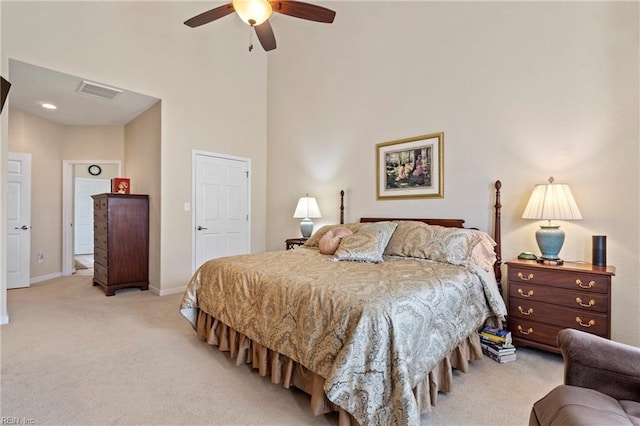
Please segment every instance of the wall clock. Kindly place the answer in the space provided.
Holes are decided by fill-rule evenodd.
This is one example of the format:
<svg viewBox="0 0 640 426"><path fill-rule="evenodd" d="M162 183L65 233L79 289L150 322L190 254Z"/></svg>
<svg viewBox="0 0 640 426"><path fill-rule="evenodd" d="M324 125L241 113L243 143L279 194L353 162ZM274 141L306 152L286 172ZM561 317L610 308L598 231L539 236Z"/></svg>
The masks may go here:
<svg viewBox="0 0 640 426"><path fill-rule="evenodd" d="M97 165L93 164L95 165L91 165L88 167L88 171L90 175L95 176L100 175L101 171L101 167Z"/></svg>

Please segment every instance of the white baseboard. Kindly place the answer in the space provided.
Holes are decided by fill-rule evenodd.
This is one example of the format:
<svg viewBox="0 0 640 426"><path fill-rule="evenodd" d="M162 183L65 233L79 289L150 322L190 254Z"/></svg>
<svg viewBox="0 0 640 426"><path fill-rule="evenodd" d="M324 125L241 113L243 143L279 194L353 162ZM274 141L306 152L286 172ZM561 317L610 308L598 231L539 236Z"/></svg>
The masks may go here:
<svg viewBox="0 0 640 426"><path fill-rule="evenodd" d="M184 286L176 287L168 289L159 289L156 287L150 285L149 290L156 294L160 295L158 296L163 296L175 294L182 293L186 290L186 285Z"/></svg>
<svg viewBox="0 0 640 426"><path fill-rule="evenodd" d="M52 279L57 278L62 276L62 272L56 272L58 273L54 273L41 276L37 277L32 277L30 280L30 284L33 284Z"/></svg>

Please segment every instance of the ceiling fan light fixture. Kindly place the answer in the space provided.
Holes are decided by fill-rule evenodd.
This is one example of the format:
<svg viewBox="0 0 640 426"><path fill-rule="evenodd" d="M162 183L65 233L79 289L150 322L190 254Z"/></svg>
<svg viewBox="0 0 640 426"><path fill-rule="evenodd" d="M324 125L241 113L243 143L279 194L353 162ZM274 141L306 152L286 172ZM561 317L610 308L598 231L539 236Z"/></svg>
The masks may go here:
<svg viewBox="0 0 640 426"><path fill-rule="evenodd" d="M233 7L236 12L244 22L251 26L256 26L265 22L272 14L272 8L267 0L232 0Z"/></svg>

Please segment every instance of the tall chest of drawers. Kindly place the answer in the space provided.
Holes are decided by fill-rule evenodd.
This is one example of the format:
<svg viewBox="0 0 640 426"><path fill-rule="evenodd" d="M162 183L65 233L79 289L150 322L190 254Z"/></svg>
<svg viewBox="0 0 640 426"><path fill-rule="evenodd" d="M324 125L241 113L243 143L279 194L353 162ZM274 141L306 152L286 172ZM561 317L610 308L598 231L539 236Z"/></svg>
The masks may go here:
<svg viewBox="0 0 640 426"><path fill-rule="evenodd" d="M566 262L559 266L541 264L528 260L513 260L508 263L508 306L509 326L514 344L522 346L530 346L558 353L557 340L557 333L564 328L573 328L608 338L611 334L611 278L615 273L615 266L597 267L587 263Z"/></svg>
<svg viewBox="0 0 640 426"><path fill-rule="evenodd" d="M149 207L147 195L134 195L114 193L92 195L94 202L94 272L93 285L100 285L108 296L114 295L116 290L129 287L138 287L142 290L148 290L149 234Z"/></svg>

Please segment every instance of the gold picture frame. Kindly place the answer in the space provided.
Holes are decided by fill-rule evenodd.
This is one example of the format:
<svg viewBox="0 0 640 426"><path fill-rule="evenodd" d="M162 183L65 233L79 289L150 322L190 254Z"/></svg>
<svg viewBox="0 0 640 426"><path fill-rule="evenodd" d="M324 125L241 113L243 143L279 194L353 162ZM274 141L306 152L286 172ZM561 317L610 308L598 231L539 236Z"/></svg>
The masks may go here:
<svg viewBox="0 0 640 426"><path fill-rule="evenodd" d="M443 152L444 132L430 134L398 140L380 143L376 145L376 158L377 200L424 198L444 198L443 161Z"/></svg>

